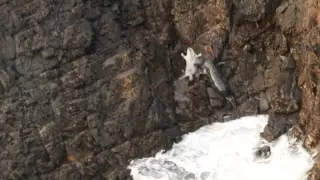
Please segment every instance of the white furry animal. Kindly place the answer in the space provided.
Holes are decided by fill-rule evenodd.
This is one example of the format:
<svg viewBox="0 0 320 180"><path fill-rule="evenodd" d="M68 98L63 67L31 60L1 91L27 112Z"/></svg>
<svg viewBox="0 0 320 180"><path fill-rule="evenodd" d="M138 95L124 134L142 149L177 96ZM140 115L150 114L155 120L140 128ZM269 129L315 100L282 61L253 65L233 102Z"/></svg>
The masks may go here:
<svg viewBox="0 0 320 180"><path fill-rule="evenodd" d="M224 95L227 100L231 102L234 107L236 106L233 97L229 88L223 81L220 74L219 73L213 63L212 55L206 54L203 57L201 53L197 55L192 48L189 47L187 50L187 54L185 56L182 52L181 55L185 60L186 61L186 65L185 74L179 79L182 79L189 76L189 80L192 81L193 79L193 75L196 75L197 78L199 78L200 74L205 74L210 76L213 82L219 91Z"/></svg>
<svg viewBox="0 0 320 180"><path fill-rule="evenodd" d="M185 56L182 52L181 55L185 60L186 62L185 74L179 79L182 79L186 77L189 77L189 80L192 81L193 79L193 75L196 75L198 77L200 76L201 72L197 66L196 66L198 63L198 58L202 56L202 54L196 54L193 49L189 47L188 49L187 47L187 53Z"/></svg>
<svg viewBox="0 0 320 180"><path fill-rule="evenodd" d="M212 60L208 59L204 59L207 57L202 57L201 53L197 55L191 47L190 46L187 50L187 54L185 56L182 52L181 55L185 60L186 61L186 65L185 74L179 79L182 79L189 76L189 80L192 81L193 79L193 75L199 76L201 74L206 74L210 76L215 85L219 90L223 92L227 90L226 86L222 80L216 68L213 64Z"/></svg>

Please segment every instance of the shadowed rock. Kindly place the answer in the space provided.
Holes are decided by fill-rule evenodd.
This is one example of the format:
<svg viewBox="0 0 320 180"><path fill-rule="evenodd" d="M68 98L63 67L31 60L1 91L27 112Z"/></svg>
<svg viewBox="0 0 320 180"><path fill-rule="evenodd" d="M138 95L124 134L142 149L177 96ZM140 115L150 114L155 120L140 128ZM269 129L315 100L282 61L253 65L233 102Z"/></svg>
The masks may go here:
<svg viewBox="0 0 320 180"><path fill-rule="evenodd" d="M259 148L258 149L255 153L255 156L259 158L268 158L271 154L271 148L268 146L264 146Z"/></svg>

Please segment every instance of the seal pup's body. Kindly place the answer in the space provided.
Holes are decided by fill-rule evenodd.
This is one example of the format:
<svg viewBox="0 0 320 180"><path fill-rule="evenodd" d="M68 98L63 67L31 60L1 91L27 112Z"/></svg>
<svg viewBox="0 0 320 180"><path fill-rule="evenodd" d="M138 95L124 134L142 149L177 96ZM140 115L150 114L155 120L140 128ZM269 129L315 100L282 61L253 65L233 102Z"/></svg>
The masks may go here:
<svg viewBox="0 0 320 180"><path fill-rule="evenodd" d="M198 65L197 67L198 62L197 62L199 57L203 56L202 55L200 52L200 54L196 54L193 49L189 47L187 50L187 54L185 56L182 52L181 55L185 60L186 62L185 73L180 79L185 79L183 78L189 77L189 80L192 81L193 79L193 75L197 75L195 76L199 77L201 72L200 71Z"/></svg>
<svg viewBox="0 0 320 180"><path fill-rule="evenodd" d="M210 47L211 51L210 53L205 53L203 57L201 53L200 54L196 54L193 49L189 47L187 50L187 55L181 54L182 56L186 61L186 66L185 75L180 78L181 79L186 78L184 77L189 77L190 82L191 81L193 80L193 75L194 75L198 78L199 78L201 74L206 74L210 76L214 84L217 88L231 104L236 108L236 104L233 97L230 89L225 83L222 79L221 76L216 68L213 63L215 57Z"/></svg>

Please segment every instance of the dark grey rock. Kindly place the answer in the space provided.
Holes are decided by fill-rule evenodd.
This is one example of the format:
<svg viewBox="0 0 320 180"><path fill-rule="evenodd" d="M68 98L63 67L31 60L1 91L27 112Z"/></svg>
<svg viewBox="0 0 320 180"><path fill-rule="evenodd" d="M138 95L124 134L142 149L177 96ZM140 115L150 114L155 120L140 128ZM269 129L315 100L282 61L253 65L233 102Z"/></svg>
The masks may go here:
<svg viewBox="0 0 320 180"><path fill-rule="evenodd" d="M297 25L297 19L300 15L299 12L296 11L297 5L293 3L287 2L285 2L279 6L276 11L277 17L276 15L277 22L280 26L281 30L286 34L289 34L294 33L295 29L295 28Z"/></svg>
<svg viewBox="0 0 320 180"><path fill-rule="evenodd" d="M268 158L271 154L271 150L270 146L264 146L259 148L257 149L259 150L255 151L255 156L258 158Z"/></svg>
<svg viewBox="0 0 320 180"><path fill-rule="evenodd" d="M191 173L187 175L183 178L185 179L188 180L195 180L196 176L195 178L195 174Z"/></svg>
<svg viewBox="0 0 320 180"><path fill-rule="evenodd" d="M265 139L269 142L270 142L276 139L280 136L285 133L294 125L298 123L298 119L299 117L297 113L296 113L289 116L286 115L272 114L269 115L268 124L265 126L263 135Z"/></svg>
<svg viewBox="0 0 320 180"><path fill-rule="evenodd" d="M1 50L0 55L1 59L5 60L6 61L10 60L14 58L16 53L15 42L13 38L11 37L13 36L6 36L4 37L0 37L0 46Z"/></svg>
<svg viewBox="0 0 320 180"><path fill-rule="evenodd" d="M268 101L266 96L267 95L263 94L259 97L259 107L260 113L265 112L269 109Z"/></svg>
<svg viewBox="0 0 320 180"><path fill-rule="evenodd" d="M243 0L237 1L235 0L231 2L233 2L235 6L236 12L235 16L237 25L243 21L255 22L260 20L269 16L271 16L282 1L280 0L253 0L255 1L247 0Z"/></svg>
<svg viewBox="0 0 320 180"><path fill-rule="evenodd" d="M205 180L209 177L210 173L211 172L202 172L200 176L201 180Z"/></svg>
<svg viewBox="0 0 320 180"><path fill-rule="evenodd" d="M92 30L91 23L86 20L81 19L79 21L72 25L67 27L64 31L62 35L63 40L64 39L63 43L63 47L67 49L74 48L84 48L82 49L88 48L91 46L93 33Z"/></svg>

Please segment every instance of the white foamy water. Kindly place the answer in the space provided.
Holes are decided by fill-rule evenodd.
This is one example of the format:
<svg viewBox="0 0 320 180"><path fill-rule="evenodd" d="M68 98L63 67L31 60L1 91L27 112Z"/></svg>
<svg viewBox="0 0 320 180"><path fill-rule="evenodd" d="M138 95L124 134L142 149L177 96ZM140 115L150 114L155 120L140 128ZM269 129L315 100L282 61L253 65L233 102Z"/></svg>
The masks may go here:
<svg viewBox="0 0 320 180"><path fill-rule="evenodd" d="M313 161L309 153L306 152L299 143L296 143L294 139L290 138L286 135L281 136L276 142L268 143L261 139L259 134L267 123L268 116L262 115L258 116L251 116L242 118L224 123L215 123L205 126L194 132L183 136L183 140L176 144L174 144L172 149L166 152L158 152L155 157L133 160L129 166L131 170L131 174L134 180L258 180L302 180L306 179L308 170L312 167ZM264 145L269 145L271 148L271 156L266 159L257 159L254 155L255 149Z"/></svg>

